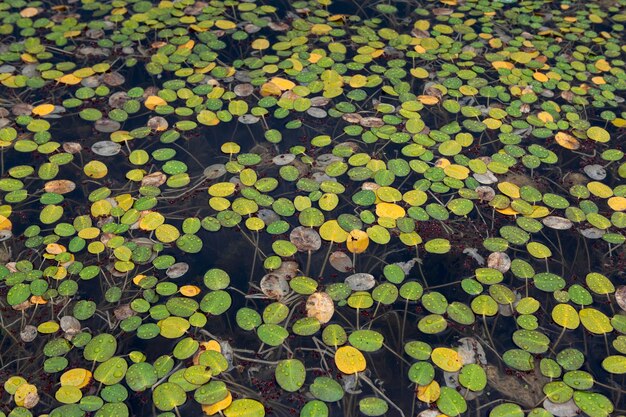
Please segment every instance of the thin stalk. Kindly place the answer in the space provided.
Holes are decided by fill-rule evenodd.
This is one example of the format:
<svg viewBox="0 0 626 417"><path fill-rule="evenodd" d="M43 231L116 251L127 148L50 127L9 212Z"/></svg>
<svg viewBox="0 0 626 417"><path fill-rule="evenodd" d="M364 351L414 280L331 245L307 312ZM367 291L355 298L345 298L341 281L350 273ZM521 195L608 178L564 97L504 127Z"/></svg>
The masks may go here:
<svg viewBox="0 0 626 417"><path fill-rule="evenodd" d="M329 245L329 247L322 265L321 270L319 274L320 277L323 277L324 271L330 255L332 249L333 243L334 242L330 242Z"/></svg>

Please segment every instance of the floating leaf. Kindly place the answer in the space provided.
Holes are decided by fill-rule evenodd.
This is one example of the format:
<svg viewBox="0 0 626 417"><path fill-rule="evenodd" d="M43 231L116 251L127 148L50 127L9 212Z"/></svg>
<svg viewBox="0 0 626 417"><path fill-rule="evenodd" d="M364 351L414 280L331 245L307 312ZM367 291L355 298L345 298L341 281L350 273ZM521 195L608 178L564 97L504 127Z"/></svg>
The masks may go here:
<svg viewBox="0 0 626 417"><path fill-rule="evenodd" d="M131 389L137 392L141 392L151 387L156 383L158 379L156 369L151 364L144 362L132 364L126 372L126 382Z"/></svg>
<svg viewBox="0 0 626 417"><path fill-rule="evenodd" d="M476 364L468 364L464 365L459 374L459 381L462 386L469 389L473 391L480 391L486 387L487 381L487 377L485 372L482 367Z"/></svg>
<svg viewBox="0 0 626 417"><path fill-rule="evenodd" d="M310 390L313 395L317 398L323 401L328 402L335 402L341 400L344 394L344 391L341 385L336 381L328 377L316 377L314 381L310 386Z"/></svg>
<svg viewBox="0 0 626 417"><path fill-rule="evenodd" d="M95 369L93 376L95 380L105 385L111 385L116 384L124 378L128 366L126 360L120 357L113 357L102 363Z"/></svg>
<svg viewBox="0 0 626 417"><path fill-rule="evenodd" d="M439 239L430 240L426 242L425 247L426 251L437 254L444 254L450 251L451 247L450 242L446 239L437 238Z"/></svg>
<svg viewBox="0 0 626 417"><path fill-rule="evenodd" d="M574 137L564 132L558 132L555 137L556 142L561 146L566 149L572 150L576 150L580 148L580 142Z"/></svg>
<svg viewBox="0 0 626 417"><path fill-rule="evenodd" d="M155 406L162 411L170 411L184 404L187 398L185 392L177 383L165 382L156 387L152 392L152 396Z"/></svg>
<svg viewBox="0 0 626 417"><path fill-rule="evenodd" d="M613 374L622 374L626 373L626 357L621 355L612 355L605 358L602 363L602 367L607 371Z"/></svg>
<svg viewBox="0 0 626 417"><path fill-rule="evenodd" d="M205 405L214 404L227 398L229 393L225 383L221 381L211 381L196 389L194 393L194 399L199 403ZM202 378L205 380L207 378Z"/></svg>
<svg viewBox="0 0 626 417"><path fill-rule="evenodd" d="M614 411L614 407L612 403L608 398L601 394L597 393L580 391L576 391L574 394L574 401L579 408L591 417L602 417L609 416Z"/></svg>
<svg viewBox="0 0 626 417"><path fill-rule="evenodd" d="M603 313L593 308L585 308L581 310L580 309L579 314L580 320L584 327L589 331L596 334L604 334L613 331L613 327L610 322L609 318Z"/></svg>
<svg viewBox="0 0 626 417"><path fill-rule="evenodd" d="M428 404L433 403L439 398L440 394L440 385L435 381L431 381L428 385L421 385L417 387L417 391L416 395L419 400Z"/></svg>
<svg viewBox="0 0 626 417"><path fill-rule="evenodd" d="M448 348L443 348L439 347L434 349L431 354L432 361L440 368L447 372L455 372L461 369L463 364L461 359L456 350Z"/></svg>
<svg viewBox="0 0 626 417"><path fill-rule="evenodd" d="M78 388L82 388L89 384L92 378L92 374L89 370L82 368L74 368L63 373L60 378L60 382L62 386L74 386Z"/></svg>
<svg viewBox="0 0 626 417"><path fill-rule="evenodd" d="M334 313L334 304L332 299L326 292L318 292L310 295L307 300L306 305L307 316L316 318L322 324L329 322Z"/></svg>
<svg viewBox="0 0 626 417"><path fill-rule="evenodd" d="M55 398L60 402L66 404L72 404L77 403L81 399L83 395L80 389L74 386L62 386L55 392ZM16 403L20 400L16 396Z"/></svg>
<svg viewBox="0 0 626 417"><path fill-rule="evenodd" d="M554 321L559 325L567 329L575 329L579 326L580 322L579 316L577 311L573 307L568 304L557 304L553 309L551 314Z"/></svg>
<svg viewBox="0 0 626 417"><path fill-rule="evenodd" d="M447 387L441 387L441 393L436 403L438 408L444 413L450 416L457 416L467 411L467 404L464 398L455 390L451 388Z"/></svg>
<svg viewBox="0 0 626 417"><path fill-rule="evenodd" d="M163 337L168 338L174 339L183 336L190 326L189 321L183 318L179 317L169 317L159 322L160 333Z"/></svg>
<svg viewBox="0 0 626 417"><path fill-rule="evenodd" d="M604 143L609 141L610 139L610 134L604 129L600 127L595 126L591 126L587 131L587 136L591 139L598 142Z"/></svg>
<svg viewBox="0 0 626 417"><path fill-rule="evenodd" d="M231 405L223 411L224 415L227 417L261 417L265 416L265 409L263 405L259 402L255 400L249 399L238 399L233 401Z"/></svg>
<svg viewBox="0 0 626 417"><path fill-rule="evenodd" d="M297 359L282 360L277 366L275 372L275 376L278 383L283 389L290 392L294 392L300 389L304 383L306 376L305 366Z"/></svg>
<svg viewBox="0 0 626 417"><path fill-rule="evenodd" d="M340 371L346 374L352 374L364 371L366 367L366 363L365 358L359 350L350 346L343 346L338 348L335 354L335 364Z"/></svg>
<svg viewBox="0 0 626 417"><path fill-rule="evenodd" d="M91 339L86 345L83 353L86 360L91 361L103 362L111 358L114 354L117 348L117 340L111 335L106 333L102 333Z"/></svg>
<svg viewBox="0 0 626 417"><path fill-rule="evenodd" d="M374 397L368 397L362 398L359 402L359 411L367 416L379 416L383 415L388 411L389 407L386 401L380 398Z"/></svg>

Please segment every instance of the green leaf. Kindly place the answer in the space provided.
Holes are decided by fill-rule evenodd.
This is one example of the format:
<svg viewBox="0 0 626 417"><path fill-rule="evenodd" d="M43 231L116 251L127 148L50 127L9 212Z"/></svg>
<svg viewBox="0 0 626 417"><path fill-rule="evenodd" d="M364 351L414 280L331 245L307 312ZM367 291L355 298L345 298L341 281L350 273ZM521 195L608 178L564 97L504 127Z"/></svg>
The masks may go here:
<svg viewBox="0 0 626 417"><path fill-rule="evenodd" d="M621 355L612 355L605 358L602 363L602 367L608 372L615 374L626 374L626 357Z"/></svg>
<svg viewBox="0 0 626 417"><path fill-rule="evenodd" d="M155 387L152 397L155 407L162 411L170 411L182 405L186 402L187 397L185 392L178 384L170 382L165 382Z"/></svg>
<svg viewBox="0 0 626 417"><path fill-rule="evenodd" d="M227 417L265 417L265 409L263 405L259 402L255 400L249 399L238 399L233 401L231 405L223 411L224 415Z"/></svg>
<svg viewBox="0 0 626 417"><path fill-rule="evenodd" d="M275 369L275 376L278 383L283 389L290 392L294 392L300 389L303 385L306 378L306 371L303 363L296 359L288 359L280 362Z"/></svg>
<svg viewBox="0 0 626 417"><path fill-rule="evenodd" d="M105 385L111 385L116 384L122 380L126 374L128 367L128 365L125 359L120 357L113 357L102 363L98 366L94 372L94 379Z"/></svg>
<svg viewBox="0 0 626 417"><path fill-rule="evenodd" d="M486 374L482 367L476 364L468 364L464 365L459 374L459 381L461 385L473 391L480 391L485 388L487 383L487 379Z"/></svg>
<svg viewBox="0 0 626 417"><path fill-rule="evenodd" d="M441 388L441 393L438 399L436 404L440 411L450 416L458 416L467 411L467 404L463 396L454 389L445 386Z"/></svg>
<svg viewBox="0 0 626 417"><path fill-rule="evenodd" d="M153 386L158 381L156 370L153 365L145 362L137 363L131 365L126 372L126 382L130 389L137 392L141 392Z"/></svg>
<svg viewBox="0 0 626 417"><path fill-rule="evenodd" d="M195 390L194 394L194 398L198 403L203 404L213 404L218 402L222 400L228 396L228 391L227 387L225 383L221 381L211 381Z"/></svg>
<svg viewBox="0 0 626 417"><path fill-rule="evenodd" d="M83 354L86 360L90 361L103 362L111 358L114 354L117 348L117 341L114 336L104 333L93 337L85 347Z"/></svg>
<svg viewBox="0 0 626 417"><path fill-rule="evenodd" d="M614 409L613 403L604 395L598 393L579 391L574 392L574 401L577 406L590 417L608 417L613 413Z"/></svg>
<svg viewBox="0 0 626 417"><path fill-rule="evenodd" d="M430 240L425 243L425 248L427 252L437 254L444 254L450 251L451 247L450 242L446 239L440 238Z"/></svg>

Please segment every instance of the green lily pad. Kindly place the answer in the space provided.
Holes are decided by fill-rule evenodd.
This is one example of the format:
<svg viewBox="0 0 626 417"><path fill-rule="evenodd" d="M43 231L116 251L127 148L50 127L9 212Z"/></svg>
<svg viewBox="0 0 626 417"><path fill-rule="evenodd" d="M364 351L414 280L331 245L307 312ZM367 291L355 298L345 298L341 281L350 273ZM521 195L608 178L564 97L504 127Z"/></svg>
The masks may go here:
<svg viewBox="0 0 626 417"><path fill-rule="evenodd" d="M156 387L152 392L152 396L155 406L162 411L169 411L181 406L186 402L187 397L185 392L178 384L170 382L164 382Z"/></svg>
<svg viewBox="0 0 626 417"><path fill-rule="evenodd" d="M322 401L327 402L335 402L343 399L344 391L341 385L336 381L330 378L326 377L317 377L310 386L310 391L313 396Z"/></svg>
<svg viewBox="0 0 626 417"><path fill-rule="evenodd" d="M117 341L114 336L104 333L93 337L86 346L83 353L86 360L100 362L105 362L113 356L117 348Z"/></svg>
<svg viewBox="0 0 626 417"><path fill-rule="evenodd" d="M380 398L374 397L368 397L362 398L359 402L359 411L363 414L367 416L379 416L383 415L388 411L389 407L388 403L384 400Z"/></svg>
<svg viewBox="0 0 626 417"><path fill-rule="evenodd" d="M157 381L157 373L153 365L145 362L132 364L127 370L125 378L127 384L133 391L140 392L152 387Z"/></svg>
<svg viewBox="0 0 626 417"><path fill-rule="evenodd" d="M305 368L301 361L294 359L282 360L277 366L275 372L275 376L278 383L283 389L290 392L294 392L298 390L303 386L306 376Z"/></svg>
<svg viewBox="0 0 626 417"><path fill-rule="evenodd" d="M126 360L120 357L113 357L98 365L94 372L94 379L105 385L111 385L116 384L122 380L125 377L128 366Z"/></svg>
<svg viewBox="0 0 626 417"><path fill-rule="evenodd" d="M611 415L614 410L614 406L610 400L602 394L590 392L576 391L573 396L574 397L574 401L579 408L591 417L602 417Z"/></svg>
<svg viewBox="0 0 626 417"><path fill-rule="evenodd" d="M263 405L259 402L255 400L249 399L238 399L233 401L229 407L224 410L224 415L227 417L265 417L265 409Z"/></svg>
<svg viewBox="0 0 626 417"><path fill-rule="evenodd" d="M443 386L445 387L441 387L441 393L436 403L438 408L444 413L450 416L458 416L467 411L467 404L465 400L462 395L455 390L451 388Z"/></svg>
<svg viewBox="0 0 626 417"><path fill-rule="evenodd" d="M203 404L213 404L218 402L222 400L228 396L228 390L226 384L222 381L211 381L201 386L194 391L194 398L198 403Z"/></svg>

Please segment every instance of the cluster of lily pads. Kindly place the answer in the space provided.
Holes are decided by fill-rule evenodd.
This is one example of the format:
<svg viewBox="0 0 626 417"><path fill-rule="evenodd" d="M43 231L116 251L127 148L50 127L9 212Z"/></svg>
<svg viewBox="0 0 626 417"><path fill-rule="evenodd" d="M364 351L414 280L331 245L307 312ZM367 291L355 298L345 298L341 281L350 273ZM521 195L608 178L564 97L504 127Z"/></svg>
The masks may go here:
<svg viewBox="0 0 626 417"><path fill-rule="evenodd" d="M626 182L625 38L626 0L583 2L452 0L430 1L176 1L86 0L58 4L45 1L1 0L0 5L0 315L0 417L95 417L223 415L229 417L362 415L373 416L606 417L626 414Z"/></svg>

